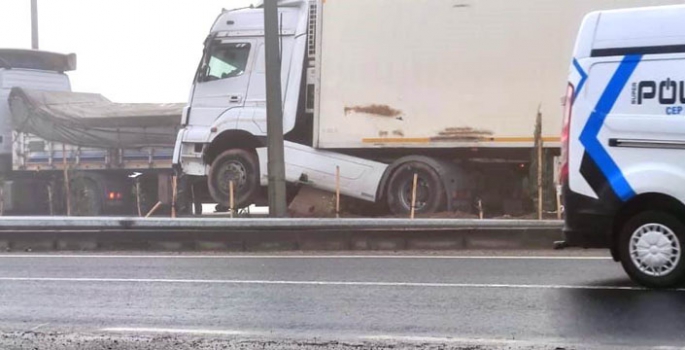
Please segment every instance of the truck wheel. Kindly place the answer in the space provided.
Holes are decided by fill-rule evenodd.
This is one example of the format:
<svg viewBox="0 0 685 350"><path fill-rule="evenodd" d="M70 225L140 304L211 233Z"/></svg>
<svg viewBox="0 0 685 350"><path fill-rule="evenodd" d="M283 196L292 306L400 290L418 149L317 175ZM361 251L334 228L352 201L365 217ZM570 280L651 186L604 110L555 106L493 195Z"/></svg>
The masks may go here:
<svg viewBox="0 0 685 350"><path fill-rule="evenodd" d="M436 171L430 166L424 163L418 162L408 162L399 167L390 178L387 191L387 203L392 213L396 215L405 215L411 212L413 185L414 174L418 174L418 179L416 191L415 214L429 214L438 212L444 210L446 205L446 196L444 186L440 177Z"/></svg>
<svg viewBox="0 0 685 350"><path fill-rule="evenodd" d="M203 213L203 206L202 202L198 201L194 201L193 204L194 211L194 215L202 215Z"/></svg>
<svg viewBox="0 0 685 350"><path fill-rule="evenodd" d="M185 217L192 216L193 204L191 192L190 188L191 184L187 176L182 175L178 177L177 184L176 211L177 216Z"/></svg>
<svg viewBox="0 0 685 350"><path fill-rule="evenodd" d="M683 256L683 249L685 242L685 226L679 220L667 213L655 211L646 211L635 216L624 225L620 234L619 245L619 251L620 259L624 269L633 280L642 285L653 288L668 288L682 282L685 277L685 260Z"/></svg>
<svg viewBox="0 0 685 350"><path fill-rule="evenodd" d="M82 177L71 180L70 186L72 214L75 216L99 216L103 214L103 202L99 186L94 179L86 177Z"/></svg>
<svg viewBox="0 0 685 350"><path fill-rule="evenodd" d="M259 168L257 156L253 153L242 149L232 149L224 152L216 158L212 164L208 177L208 185L210 193L214 200L218 203L226 207L230 207L230 182L234 181L234 201L236 209L244 208L252 204L260 187L259 178Z"/></svg>

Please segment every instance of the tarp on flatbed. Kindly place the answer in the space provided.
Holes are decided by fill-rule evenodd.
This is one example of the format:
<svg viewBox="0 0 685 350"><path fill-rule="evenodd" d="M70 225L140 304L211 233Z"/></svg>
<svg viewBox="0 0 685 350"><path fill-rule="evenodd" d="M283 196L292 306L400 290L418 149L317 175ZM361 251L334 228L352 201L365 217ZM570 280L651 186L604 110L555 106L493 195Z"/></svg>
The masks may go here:
<svg viewBox="0 0 685 350"><path fill-rule="evenodd" d="M139 104L115 103L98 94L31 90L13 87L9 100L13 126L16 131L33 134L49 141L65 143L86 147L115 148L174 147L184 104Z"/></svg>

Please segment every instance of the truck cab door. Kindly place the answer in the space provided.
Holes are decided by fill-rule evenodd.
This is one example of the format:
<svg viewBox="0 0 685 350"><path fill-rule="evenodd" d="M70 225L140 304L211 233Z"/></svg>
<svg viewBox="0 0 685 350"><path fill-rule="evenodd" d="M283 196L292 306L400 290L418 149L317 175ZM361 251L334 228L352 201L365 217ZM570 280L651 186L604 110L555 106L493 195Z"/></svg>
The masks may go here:
<svg viewBox="0 0 685 350"><path fill-rule="evenodd" d="M251 40L233 39L229 40L215 40L211 41L196 76L196 80L191 103L191 110L188 123L191 125L208 126L215 124L218 118L222 117L222 123L228 123L230 128L234 128L246 99L247 91L250 79L250 72L253 58L254 44Z"/></svg>
<svg viewBox="0 0 685 350"><path fill-rule="evenodd" d="M251 78L247 95L246 104L246 108L251 108L252 116L249 121L255 125L263 134L266 134L267 117L266 108L266 77L265 54L265 47L262 39L255 45L259 46L255 49L255 62L254 69L251 73ZM288 133L295 124L296 114L289 113L285 107L288 99L299 99L300 91L295 89L291 91L288 90L291 73L291 67L295 38L292 36L282 36L280 41L281 57L281 91L284 110L283 118L284 122L284 133ZM248 118L241 118L241 121L248 122Z"/></svg>

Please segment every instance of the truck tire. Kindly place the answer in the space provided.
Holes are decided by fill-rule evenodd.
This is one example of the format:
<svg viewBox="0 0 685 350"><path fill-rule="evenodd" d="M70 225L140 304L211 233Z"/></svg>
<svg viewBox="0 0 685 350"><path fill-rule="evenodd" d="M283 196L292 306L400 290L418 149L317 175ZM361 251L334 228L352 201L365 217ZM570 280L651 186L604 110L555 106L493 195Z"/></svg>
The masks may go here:
<svg viewBox="0 0 685 350"><path fill-rule="evenodd" d="M199 201L195 200L197 201L193 201L194 215L198 216L203 214L203 203Z"/></svg>
<svg viewBox="0 0 685 350"><path fill-rule="evenodd" d="M682 254L685 246L685 225L673 216L665 212L653 211L645 211L628 220L622 228L619 239L619 254L622 265L629 276L637 283L652 288L667 288L675 286L685 280L685 259Z"/></svg>
<svg viewBox="0 0 685 350"><path fill-rule="evenodd" d="M410 213L411 209L413 182L414 174L418 174L415 209L415 214L430 214L439 212L445 209L447 200L444 186L442 180L437 172L432 167L425 163L412 161L404 164L397 168L391 176L388 184L386 196L388 206L391 212L396 215L406 215Z"/></svg>
<svg viewBox="0 0 685 350"><path fill-rule="evenodd" d="M71 196L72 215L77 216L100 216L104 214L103 205L102 191L96 180L89 177L81 177L71 180L70 184Z"/></svg>
<svg viewBox="0 0 685 350"><path fill-rule="evenodd" d="M183 217L187 217L192 216L193 207L193 203L190 188L190 182L187 176L180 175L177 179L177 185L176 208L176 215Z"/></svg>
<svg viewBox="0 0 685 350"><path fill-rule="evenodd" d="M202 202L198 197L194 195L194 187L195 185L194 180L184 175L178 176L177 208L177 215L187 217L202 214Z"/></svg>
<svg viewBox="0 0 685 350"><path fill-rule="evenodd" d="M259 166L257 156L252 152L240 149L234 149L223 152L213 162L210 169L208 177L208 183L209 191L213 199L223 206L230 207L230 195L229 184L231 180L234 181L234 202L236 209L244 208L250 206L254 201L260 187L259 176Z"/></svg>

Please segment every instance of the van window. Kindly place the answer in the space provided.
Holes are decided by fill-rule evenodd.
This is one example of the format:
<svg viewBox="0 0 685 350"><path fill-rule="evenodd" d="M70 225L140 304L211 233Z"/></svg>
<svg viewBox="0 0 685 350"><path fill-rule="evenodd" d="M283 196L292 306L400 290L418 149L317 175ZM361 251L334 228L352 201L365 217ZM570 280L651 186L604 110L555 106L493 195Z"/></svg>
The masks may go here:
<svg viewBox="0 0 685 350"><path fill-rule="evenodd" d="M247 68L248 61L251 48L251 44L247 43L232 43L228 44L220 44L215 46L212 50L203 76L202 81L211 81L236 77L244 74Z"/></svg>

